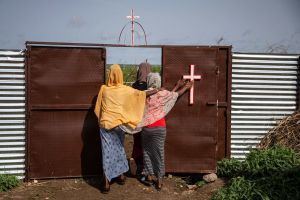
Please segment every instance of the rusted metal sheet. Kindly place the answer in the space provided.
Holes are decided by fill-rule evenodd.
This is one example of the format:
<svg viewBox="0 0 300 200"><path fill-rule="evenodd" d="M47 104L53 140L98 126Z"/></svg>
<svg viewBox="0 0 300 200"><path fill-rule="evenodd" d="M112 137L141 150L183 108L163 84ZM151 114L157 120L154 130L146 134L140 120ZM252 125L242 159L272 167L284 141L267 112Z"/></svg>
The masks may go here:
<svg viewBox="0 0 300 200"><path fill-rule="evenodd" d="M33 179L42 178L73 177L87 175L98 175L101 171L100 141L99 141L97 120L93 112L93 108L100 86L104 83L105 49L101 48L75 47L60 47L32 46L28 45L26 62L27 98L27 179Z"/></svg>
<svg viewBox="0 0 300 200"><path fill-rule="evenodd" d="M195 73L202 76L200 81L195 81L194 89L194 104L189 106L189 95L186 94L180 98L173 109L167 117L166 163L166 171L171 172L215 172L216 168L216 161L227 156L229 144L228 136L230 133L230 113L228 117L230 106L230 90L228 91L230 87L230 72L231 68L229 60L230 58L230 47L224 48L210 47L163 47L163 85L167 88L172 88L175 82L184 75L189 74L189 65L195 64Z"/></svg>
<svg viewBox="0 0 300 200"><path fill-rule="evenodd" d="M29 159L30 178L68 177L86 175L93 175L98 174L101 168L100 153L100 142L98 132L97 120L95 120L93 110L41 110L32 112L30 117L30 121L32 124L30 130L30 161Z"/></svg>

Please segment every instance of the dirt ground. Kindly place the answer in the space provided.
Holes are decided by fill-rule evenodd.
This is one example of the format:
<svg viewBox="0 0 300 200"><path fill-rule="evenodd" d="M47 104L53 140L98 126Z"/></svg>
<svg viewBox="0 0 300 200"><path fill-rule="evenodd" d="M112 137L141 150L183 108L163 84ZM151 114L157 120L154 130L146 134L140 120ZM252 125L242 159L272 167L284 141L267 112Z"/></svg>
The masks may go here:
<svg viewBox="0 0 300 200"><path fill-rule="evenodd" d="M207 184L194 190L190 190L182 183L182 179L174 176L171 178L165 178L164 182L164 186L162 190L158 191L153 187L146 187L134 178L127 178L126 185L119 185L116 183L112 183L109 194L102 194L99 189L100 184L100 180L94 179L85 180L81 179L69 179L49 180L39 181L36 183L25 183L18 187L8 192L0 193L0 199L39 199L72 199L76 200L91 199L122 200L120 199L145 200L152 199L160 200L189 199L208 200L215 191L223 186L224 182L220 179L215 182Z"/></svg>
<svg viewBox="0 0 300 200"><path fill-rule="evenodd" d="M139 182L135 177L127 177L126 184L124 185L119 185L116 183L112 183L110 191L108 194L102 194L100 190L100 178L95 178L85 179L81 178L75 179L58 179L34 181L22 184L18 187L10 191L0 193L0 200L5 199L24 199L28 200L41 199L62 199L66 200L70 199L79 200L101 199L112 200L120 200L124 199L133 200L162 200L187 199L208 200L215 191L224 186L225 182L221 179L211 183L206 184L200 187L189 189L187 184L192 184L201 179L201 175L192 175L188 174L182 175L176 175L167 175L164 179L164 184L162 190L158 191L152 186L148 187ZM132 136L126 136L125 141L125 147L127 156L130 157L132 146Z"/></svg>

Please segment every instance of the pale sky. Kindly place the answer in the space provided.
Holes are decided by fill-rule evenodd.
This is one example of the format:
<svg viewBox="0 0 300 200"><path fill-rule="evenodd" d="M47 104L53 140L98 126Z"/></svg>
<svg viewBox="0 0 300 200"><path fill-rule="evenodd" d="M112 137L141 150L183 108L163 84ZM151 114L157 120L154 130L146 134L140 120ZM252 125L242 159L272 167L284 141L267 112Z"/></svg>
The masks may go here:
<svg viewBox="0 0 300 200"><path fill-rule="evenodd" d="M138 21L145 29L149 44L223 45L233 45L233 51L240 52L251 52L300 53L300 0L184 0L100 0L10 0L0 0L0 49L25 49L24 41L80 42L95 43L108 43L117 44L120 31L127 22L126 16L130 14L131 7L141 17ZM125 55L125 50L119 50L109 59L113 62L118 62L122 59L126 62L137 62L145 58L137 55L142 52L149 59L158 62L161 50L126 50L126 52L133 52L131 57ZM130 32L129 27L125 30L126 42L130 43ZM144 44L141 39L136 38L138 44ZM141 30L137 30L138 34L142 35Z"/></svg>

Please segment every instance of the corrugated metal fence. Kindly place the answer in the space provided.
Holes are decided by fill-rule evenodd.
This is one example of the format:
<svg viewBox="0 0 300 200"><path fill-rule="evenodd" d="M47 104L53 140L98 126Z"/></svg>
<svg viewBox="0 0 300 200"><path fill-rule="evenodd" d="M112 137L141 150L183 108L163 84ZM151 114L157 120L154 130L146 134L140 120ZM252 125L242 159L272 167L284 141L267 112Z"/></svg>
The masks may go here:
<svg viewBox="0 0 300 200"><path fill-rule="evenodd" d="M277 121L294 112L296 108L297 82L298 68L298 55L257 54L233 53L232 68L232 98L231 151L231 157L242 159L245 158L245 154L249 152L249 148L254 147L267 132L270 128L274 127Z"/></svg>
<svg viewBox="0 0 300 200"><path fill-rule="evenodd" d="M295 55L248 54L242 53L233 53L232 80L232 116L231 149L232 157L243 159L249 151L249 147L254 147L267 132L272 127L275 125L276 121L294 112L296 108L296 102L298 63L299 56ZM16 174L19 178L23 178L25 174L25 89L24 66L24 55L21 50L0 50L0 173Z"/></svg>
<svg viewBox="0 0 300 200"><path fill-rule="evenodd" d="M25 172L25 84L24 61L24 55L21 50L0 50L0 174L14 174L23 179Z"/></svg>

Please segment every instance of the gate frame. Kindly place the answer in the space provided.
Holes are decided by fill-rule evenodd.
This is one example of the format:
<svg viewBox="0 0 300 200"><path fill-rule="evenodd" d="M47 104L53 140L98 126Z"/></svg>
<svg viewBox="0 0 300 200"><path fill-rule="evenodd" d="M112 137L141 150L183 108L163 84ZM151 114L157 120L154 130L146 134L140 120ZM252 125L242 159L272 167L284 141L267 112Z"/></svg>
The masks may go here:
<svg viewBox="0 0 300 200"><path fill-rule="evenodd" d="M228 49L227 54L227 87L226 98L227 102L226 111L226 121L225 144L224 142L225 148L225 153L224 158L230 158L231 152L231 102L232 72L232 45L221 45L223 46L215 45L136 45L134 46L118 44L108 44L86 43L80 43L58 42L52 42L30 41L26 41L25 44L26 48L25 55L25 98L26 96L25 105L25 144L26 142L25 149L26 147L25 154L25 181L27 182L30 180L28 176L29 168L29 161L28 157L29 153L29 133L28 135L29 127L29 122L28 124L29 116L28 106L29 102L29 90L28 92L29 85L28 81L30 78L28 73L29 69L28 67L29 63L29 57L28 53L32 46L45 47L62 47L95 48L117 47L133 48L160 48L161 50L165 47L179 47L202 48L209 48ZM163 60L163 56L161 54L161 64ZM162 74L163 72L163 64L162 67ZM218 151L218 147L216 153L216 155ZM104 78L106 76L104 73Z"/></svg>

